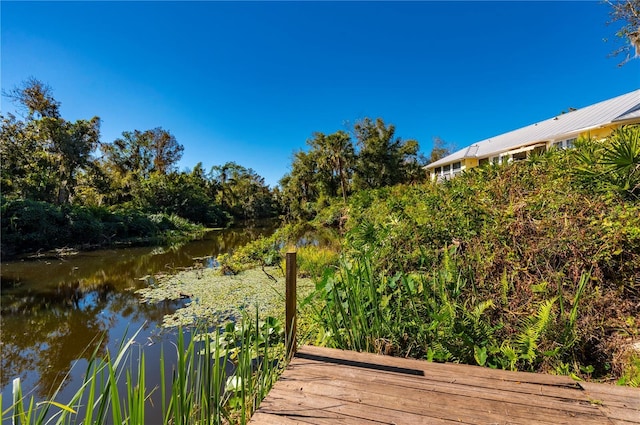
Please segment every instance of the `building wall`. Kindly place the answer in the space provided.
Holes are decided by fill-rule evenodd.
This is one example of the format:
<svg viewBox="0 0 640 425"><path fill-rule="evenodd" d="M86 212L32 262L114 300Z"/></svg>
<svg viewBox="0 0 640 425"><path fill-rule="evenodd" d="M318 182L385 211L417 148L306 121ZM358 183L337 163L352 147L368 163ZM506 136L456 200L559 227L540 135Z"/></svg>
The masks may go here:
<svg viewBox="0 0 640 425"><path fill-rule="evenodd" d="M473 168L478 166L479 164L479 159L477 158L466 158L464 161L465 170L467 168Z"/></svg>
<svg viewBox="0 0 640 425"><path fill-rule="evenodd" d="M620 125L613 125L614 124L599 129L595 129L585 132L581 133L580 136L586 138L590 137L593 139L601 139L606 137L610 135L616 128L620 127Z"/></svg>

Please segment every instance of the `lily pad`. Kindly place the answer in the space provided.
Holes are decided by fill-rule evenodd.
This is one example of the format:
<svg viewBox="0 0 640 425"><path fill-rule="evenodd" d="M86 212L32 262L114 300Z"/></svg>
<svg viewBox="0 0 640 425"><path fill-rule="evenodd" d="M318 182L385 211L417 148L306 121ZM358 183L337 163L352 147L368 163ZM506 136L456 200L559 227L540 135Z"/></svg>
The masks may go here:
<svg viewBox="0 0 640 425"><path fill-rule="evenodd" d="M285 279L280 268L270 267L264 271L260 268L249 269L233 276L220 276L218 269L194 269L182 271L174 275L157 276L155 285L135 291L141 296L141 302L154 303L166 300L189 299L185 307L178 309L175 313L164 316L163 327L185 326L203 322L213 324L236 320L245 312L254 316L257 308L260 318L269 316L284 317L285 295ZM298 300L301 300L313 290L314 286L310 278L298 278L297 283ZM273 277L275 281L269 277L266 273Z"/></svg>

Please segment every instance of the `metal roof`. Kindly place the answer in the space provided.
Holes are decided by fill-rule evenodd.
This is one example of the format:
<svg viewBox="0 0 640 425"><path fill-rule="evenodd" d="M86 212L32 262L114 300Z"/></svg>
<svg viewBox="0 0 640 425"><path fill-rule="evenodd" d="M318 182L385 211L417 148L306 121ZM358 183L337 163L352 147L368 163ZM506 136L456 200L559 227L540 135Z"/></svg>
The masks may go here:
<svg viewBox="0 0 640 425"><path fill-rule="evenodd" d="M465 158L483 158L493 156L534 143L558 140L576 136L580 133L614 123L640 119L640 89L632 92L579 109L506 133L477 142L424 167L429 169L461 160Z"/></svg>

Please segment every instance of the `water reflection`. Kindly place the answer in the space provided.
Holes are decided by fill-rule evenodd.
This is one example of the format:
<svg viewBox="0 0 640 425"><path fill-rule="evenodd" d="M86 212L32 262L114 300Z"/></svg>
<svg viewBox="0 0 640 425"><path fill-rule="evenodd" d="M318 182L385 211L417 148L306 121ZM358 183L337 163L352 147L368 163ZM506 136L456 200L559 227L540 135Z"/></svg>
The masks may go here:
<svg viewBox="0 0 640 425"><path fill-rule="evenodd" d="M204 258L206 265L213 265L216 255L229 252L262 235L269 235L275 230L275 224L238 229L227 229L210 232L203 239L180 246L165 248L129 248L89 252L63 259L47 259L14 262L2 264L0 284L2 290L0 306L2 321L0 332L0 381L4 400L10 401L11 382L13 378L20 377L26 389L33 388L38 397L45 397L68 374L76 359L88 358L93 351L104 352L115 348L128 328L131 333L146 324L139 337L141 341L158 340L159 326L164 315L172 313L181 306L182 301L167 301L156 305L140 304L132 291L146 285L145 276L166 272L172 272L193 265L194 258ZM80 371L75 370L65 384L81 379ZM147 355L147 364L158 364L158 359Z"/></svg>

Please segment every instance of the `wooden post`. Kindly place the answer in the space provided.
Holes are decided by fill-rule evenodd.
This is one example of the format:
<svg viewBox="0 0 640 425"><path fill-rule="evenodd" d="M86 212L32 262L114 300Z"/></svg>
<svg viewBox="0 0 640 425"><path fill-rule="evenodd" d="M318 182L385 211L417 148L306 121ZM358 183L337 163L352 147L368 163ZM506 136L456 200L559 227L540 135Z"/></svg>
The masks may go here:
<svg viewBox="0 0 640 425"><path fill-rule="evenodd" d="M290 359L295 353L297 348L296 345L296 327L297 323L296 306L296 283L297 271L296 252L288 252L286 255L286 293L285 332L285 340L287 351L287 355Z"/></svg>

